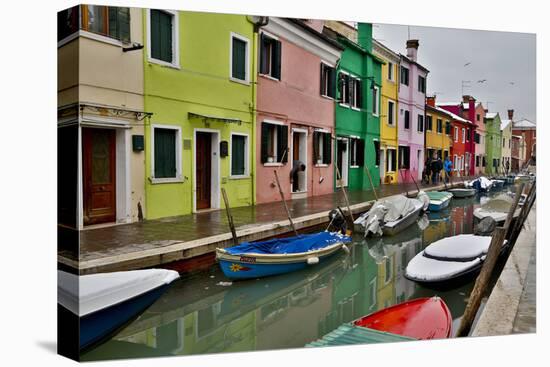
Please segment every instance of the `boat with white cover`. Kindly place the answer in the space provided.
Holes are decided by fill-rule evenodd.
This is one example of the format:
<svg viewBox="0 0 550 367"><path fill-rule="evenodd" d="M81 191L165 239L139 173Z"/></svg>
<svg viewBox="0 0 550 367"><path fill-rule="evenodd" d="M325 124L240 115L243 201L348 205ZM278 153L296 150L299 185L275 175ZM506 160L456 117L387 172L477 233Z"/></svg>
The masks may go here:
<svg viewBox="0 0 550 367"><path fill-rule="evenodd" d="M513 198L507 194L503 193L489 200L474 210L474 217L479 221L487 217L491 217L499 224L503 224L513 203ZM518 216L521 209L517 208L514 214L514 219Z"/></svg>
<svg viewBox="0 0 550 367"><path fill-rule="evenodd" d="M432 286L453 284L468 279L479 271L486 257L491 241L491 237L468 234L456 235L458 236L447 237L434 242L419 253L408 263L405 273L405 277L410 280L426 285Z"/></svg>
<svg viewBox="0 0 550 367"><path fill-rule="evenodd" d="M119 329L141 313L159 298L162 294L173 281L179 278L177 271L161 269L137 270L94 274L80 276L58 270L58 304L62 315L66 316L69 321L79 323L80 342L79 346L81 350L99 342Z"/></svg>
<svg viewBox="0 0 550 367"><path fill-rule="evenodd" d="M385 235L390 236L395 235L416 222L421 212L425 207L425 203L417 199L409 198L404 195L395 195L376 201L370 209L354 221L355 226L363 227L365 231L365 236L376 236Z"/></svg>

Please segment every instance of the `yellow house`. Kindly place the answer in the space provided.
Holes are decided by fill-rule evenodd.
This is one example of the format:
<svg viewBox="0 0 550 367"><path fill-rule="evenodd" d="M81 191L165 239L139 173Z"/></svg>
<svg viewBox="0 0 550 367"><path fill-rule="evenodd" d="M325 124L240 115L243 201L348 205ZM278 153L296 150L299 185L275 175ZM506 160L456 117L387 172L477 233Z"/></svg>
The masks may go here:
<svg viewBox="0 0 550 367"><path fill-rule="evenodd" d="M390 184L398 182L398 169L397 165L398 159L398 130L397 125L398 117L397 113L398 109L398 103L399 67L400 59L399 55L391 50L381 43L373 39L373 53L385 61L382 67L382 82L381 103L380 130L380 144L379 159L380 175L381 183Z"/></svg>
<svg viewBox="0 0 550 367"><path fill-rule="evenodd" d="M451 135L449 135L451 123L451 117L446 111L441 108L435 106L434 97L428 97L426 107L425 151L425 157L433 157L437 154L443 161L450 153L452 142Z"/></svg>

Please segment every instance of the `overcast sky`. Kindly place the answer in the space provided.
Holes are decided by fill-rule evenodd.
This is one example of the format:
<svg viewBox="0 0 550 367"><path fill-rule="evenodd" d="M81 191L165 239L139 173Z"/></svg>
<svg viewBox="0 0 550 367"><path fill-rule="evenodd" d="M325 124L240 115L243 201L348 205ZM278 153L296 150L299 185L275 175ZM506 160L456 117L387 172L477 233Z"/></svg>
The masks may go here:
<svg viewBox="0 0 550 367"><path fill-rule="evenodd" d="M536 39L534 34L505 32L497 32L410 26L410 39L419 39L418 62L430 70L427 85L427 94L437 93L437 102L453 102L461 99L462 80L471 82L464 89L464 94L470 94L484 105L491 112L499 112L502 119L507 119L507 109L514 109L514 120L524 118L536 122ZM373 37L398 53L406 54L406 41L408 37L408 26L374 24ZM486 79L483 83L477 82Z"/></svg>

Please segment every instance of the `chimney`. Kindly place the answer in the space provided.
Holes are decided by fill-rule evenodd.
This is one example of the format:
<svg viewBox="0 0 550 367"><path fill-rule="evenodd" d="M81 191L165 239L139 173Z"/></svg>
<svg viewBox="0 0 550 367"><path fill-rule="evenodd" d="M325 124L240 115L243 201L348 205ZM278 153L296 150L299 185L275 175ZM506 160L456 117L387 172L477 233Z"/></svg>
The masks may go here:
<svg viewBox="0 0 550 367"><path fill-rule="evenodd" d="M358 22L358 43L360 46L368 51L372 51L372 24L370 23L364 23L360 22L359 24Z"/></svg>
<svg viewBox="0 0 550 367"><path fill-rule="evenodd" d="M412 39L412 40L406 40L407 57L411 60L415 62L417 61L417 54L419 43L420 42L416 39Z"/></svg>
<svg viewBox="0 0 550 367"><path fill-rule="evenodd" d="M470 98L474 98L469 95L463 95L462 98L463 103L468 103L470 99Z"/></svg>
<svg viewBox="0 0 550 367"><path fill-rule="evenodd" d="M513 120L513 115L514 111L513 109L509 109L507 110L508 114L508 118L509 120Z"/></svg>
<svg viewBox="0 0 550 367"><path fill-rule="evenodd" d="M468 101L467 101L469 105L468 114L469 119L472 123L475 127L476 125L476 121L475 117L476 113L475 106L475 102L476 100L472 96L468 96Z"/></svg>
<svg viewBox="0 0 550 367"><path fill-rule="evenodd" d="M427 96L426 99L426 104L432 107L435 107L436 101L435 103L436 99L436 97L435 95L433 96Z"/></svg>

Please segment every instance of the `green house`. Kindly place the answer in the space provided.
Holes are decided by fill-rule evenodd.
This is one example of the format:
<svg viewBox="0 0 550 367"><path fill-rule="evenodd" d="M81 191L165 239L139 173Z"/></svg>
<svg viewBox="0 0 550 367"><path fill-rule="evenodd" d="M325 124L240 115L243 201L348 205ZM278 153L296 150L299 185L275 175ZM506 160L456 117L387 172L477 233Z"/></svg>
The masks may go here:
<svg viewBox="0 0 550 367"><path fill-rule="evenodd" d="M490 175L499 173L498 169L500 165L502 145L502 134L500 129L501 121L499 114L498 113L486 113L485 117L486 135L485 140L486 148L485 146L486 154L486 167L485 172Z"/></svg>
<svg viewBox="0 0 550 367"><path fill-rule="evenodd" d="M359 23L356 29L345 29L346 24L341 22L328 22L325 26L325 32L337 40L344 48L337 70L337 89L335 115L336 132L335 159L337 172L335 172L335 190L343 186L351 190L368 190L372 189L366 170L368 168L374 185L379 186L378 154L380 137L380 106L381 84L381 66L384 62L372 53L372 25L367 23Z"/></svg>
<svg viewBox="0 0 550 367"><path fill-rule="evenodd" d="M249 17L242 15L234 15L150 9L143 9L143 16L145 49L144 56L144 103L146 110L154 113L145 129L146 217L150 219L180 215L224 207L220 189L225 188L231 207L253 205L255 196L253 173L255 169L254 145L255 89L257 53L254 26Z"/></svg>

